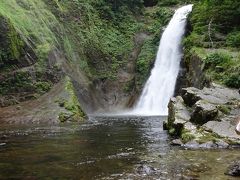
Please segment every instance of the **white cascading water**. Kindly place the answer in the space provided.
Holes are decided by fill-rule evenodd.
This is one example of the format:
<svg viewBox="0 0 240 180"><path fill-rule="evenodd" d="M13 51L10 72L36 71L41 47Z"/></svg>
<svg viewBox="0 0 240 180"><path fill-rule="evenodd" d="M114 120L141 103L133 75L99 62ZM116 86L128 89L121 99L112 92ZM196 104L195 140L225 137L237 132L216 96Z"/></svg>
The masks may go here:
<svg viewBox="0 0 240 180"><path fill-rule="evenodd" d="M180 67L180 63L182 56L182 48L181 43L183 35L184 37L187 16L192 10L192 5L187 5L178 9L175 13L163 34L160 43L154 67L141 95L141 96L135 107L133 111L134 114L147 115L168 115L168 104L170 99L174 93L176 81L179 71Z"/></svg>

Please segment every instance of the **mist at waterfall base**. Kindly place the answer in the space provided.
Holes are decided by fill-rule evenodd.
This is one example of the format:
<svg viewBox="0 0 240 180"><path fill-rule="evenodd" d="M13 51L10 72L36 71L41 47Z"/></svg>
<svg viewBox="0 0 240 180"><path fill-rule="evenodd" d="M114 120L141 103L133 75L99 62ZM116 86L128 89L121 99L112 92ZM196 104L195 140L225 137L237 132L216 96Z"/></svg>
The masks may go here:
<svg viewBox="0 0 240 180"><path fill-rule="evenodd" d="M137 103L130 114L151 116L166 115L168 114L168 104L170 99L174 94L175 86L180 67L180 63L182 56L182 46L181 44L183 36L184 36L187 19L187 15L192 11L192 5L186 5L176 10L176 11L170 22L162 35L155 63L150 76L145 85L142 93Z"/></svg>

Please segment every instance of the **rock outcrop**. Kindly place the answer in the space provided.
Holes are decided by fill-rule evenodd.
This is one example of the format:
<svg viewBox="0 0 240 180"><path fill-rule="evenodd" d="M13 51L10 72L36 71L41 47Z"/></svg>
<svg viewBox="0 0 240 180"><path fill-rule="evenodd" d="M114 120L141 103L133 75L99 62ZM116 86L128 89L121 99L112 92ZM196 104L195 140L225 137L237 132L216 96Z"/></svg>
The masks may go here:
<svg viewBox="0 0 240 180"><path fill-rule="evenodd" d="M235 129L237 125L237 120L240 113L240 96L237 90L227 88L213 83L213 87L209 88L203 88L202 90L192 87L182 89L182 95L175 98L172 98L169 104L169 115L167 123L165 124L165 128L169 130L169 133L175 136L180 137L183 143L185 143L184 147L189 148L227 148L229 144L240 144L240 136L236 133Z"/></svg>

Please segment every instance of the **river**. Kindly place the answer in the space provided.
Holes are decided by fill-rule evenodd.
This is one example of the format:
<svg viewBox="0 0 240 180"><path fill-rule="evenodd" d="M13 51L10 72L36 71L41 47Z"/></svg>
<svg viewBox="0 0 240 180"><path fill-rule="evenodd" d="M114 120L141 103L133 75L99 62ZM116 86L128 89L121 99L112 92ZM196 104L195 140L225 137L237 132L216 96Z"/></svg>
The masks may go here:
<svg viewBox="0 0 240 180"><path fill-rule="evenodd" d="M170 139L162 127L162 123L166 117L149 117L121 116L117 117L105 116L100 117L91 117L84 122L49 126L50 125L14 126L1 126L0 133L0 179L88 179L191 179L232 179L224 175L226 169L230 162L239 157L239 149L221 150L186 150L180 147L175 147L170 145Z"/></svg>

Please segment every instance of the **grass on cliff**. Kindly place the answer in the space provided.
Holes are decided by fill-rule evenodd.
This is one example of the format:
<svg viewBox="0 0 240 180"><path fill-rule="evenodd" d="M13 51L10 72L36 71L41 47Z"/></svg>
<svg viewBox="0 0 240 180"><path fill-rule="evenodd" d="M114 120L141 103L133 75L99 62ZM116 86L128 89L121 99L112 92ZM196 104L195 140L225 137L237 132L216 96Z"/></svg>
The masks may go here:
<svg viewBox="0 0 240 180"><path fill-rule="evenodd" d="M58 28L59 26L58 22L54 15L49 11L47 9L44 3L40 0L23 0L19 1L15 0L8 0L6 1L0 1L0 13L2 16L7 17L17 31L28 45L34 49L36 48L39 55L47 53L51 48L57 44L57 39L54 34L53 29Z"/></svg>
<svg viewBox="0 0 240 180"><path fill-rule="evenodd" d="M50 10L52 6L56 6L61 13L65 13L59 1L55 0L49 0L47 5L43 0L8 0L6 1L0 1L0 14L4 17L8 19L10 24L16 29L18 34L20 34L21 38L36 54L38 59L38 63L40 68L44 68L46 64L49 52L58 49L66 56L68 60L72 61L77 59L78 57L73 47L74 46L74 42L70 40L64 30L64 27L59 20L55 14ZM81 62L81 58L78 59L81 68L87 70L85 62ZM14 47L13 50L18 48Z"/></svg>

